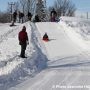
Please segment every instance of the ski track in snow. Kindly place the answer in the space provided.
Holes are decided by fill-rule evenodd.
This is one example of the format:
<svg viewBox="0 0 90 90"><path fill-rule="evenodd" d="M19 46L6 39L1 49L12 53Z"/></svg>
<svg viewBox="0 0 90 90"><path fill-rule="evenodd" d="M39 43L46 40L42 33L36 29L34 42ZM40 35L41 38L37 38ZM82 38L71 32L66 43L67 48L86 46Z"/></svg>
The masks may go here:
<svg viewBox="0 0 90 90"><path fill-rule="evenodd" d="M20 49L19 49L21 47L18 45L18 33L19 33L19 31L21 30L23 25L20 26L20 27L13 28L13 29L7 32L7 36L5 32L5 35L2 35L5 36L5 38L3 38L2 43L0 43L0 45L2 45L3 46L4 45L5 47L2 47L3 50L4 50L3 48L5 48L8 49L7 51L8 53L7 54L6 53L3 53L7 55L8 54L9 57L8 58L6 57L6 60L3 60L5 58L4 55L2 56L2 60L0 64L0 87L1 89L0 90L4 90L4 89L6 90L8 88L8 86L10 86L8 83L10 83L10 81L12 81L12 85L14 84L13 81L16 81L17 80L17 78L23 77L25 75L25 71L28 75L30 71L30 74L34 72L34 64L32 60L32 58L31 55L33 55L34 52L32 45L30 45L30 47L29 46L27 47L29 49L27 50L27 55L29 55L29 58L27 60L26 59L21 59L21 58L19 58L18 53L20 52ZM6 42L8 43L8 45L4 44L2 44ZM15 40L15 42L13 42L13 44L11 42L13 40L14 41ZM27 71L23 69L27 68ZM26 26L29 26L27 25L28 23L25 24ZM15 54L12 54L13 53L13 51L15 52ZM9 44L11 43L11 48ZM13 48L11 49L12 45L13 45ZM14 56L9 56L10 54ZM27 29L30 30L30 27ZM31 59L31 62L28 60ZM16 42L16 46L15 46L15 42ZM9 39L10 36L11 40ZM3 87L3 85L6 87ZM10 49L11 51L8 50ZM29 31L27 31L28 33ZM7 40L5 38L7 38ZM15 38L14 40L13 38ZM18 50L17 52L16 50ZM5 50L4 52L6 52ZM7 84L9 85L7 86ZM17 47L17 48L14 48ZM25 64L27 64L25 65ZM28 65L26 66L26 65ZM30 68L30 70L29 69ZM22 69L20 70L20 69ZM30 36L29 36L30 37ZM16 49L16 50L15 50ZM19 50L18 49L19 49ZM15 51L14 51L15 50ZM31 50L32 50L32 51ZM9 51L9 52L8 51ZM16 52L15 51L16 51ZM30 63L29 63L30 62ZM32 63L31 62L32 62ZM14 76L13 76L14 75ZM4 84L5 84L5 85Z"/></svg>

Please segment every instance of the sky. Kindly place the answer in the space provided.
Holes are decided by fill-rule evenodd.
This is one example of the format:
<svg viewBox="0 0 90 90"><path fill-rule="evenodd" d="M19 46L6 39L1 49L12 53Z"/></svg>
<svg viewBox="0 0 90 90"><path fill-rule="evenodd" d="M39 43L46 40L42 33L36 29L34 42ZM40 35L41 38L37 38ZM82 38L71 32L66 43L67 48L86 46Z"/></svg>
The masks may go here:
<svg viewBox="0 0 90 90"><path fill-rule="evenodd" d="M90 12L90 0L71 0L76 6L78 11L89 12ZM8 2L14 2L19 0L0 0L0 11L6 11L7 10ZM47 4L50 5L52 5L55 0L47 0Z"/></svg>
<svg viewBox="0 0 90 90"><path fill-rule="evenodd" d="M6 11L8 6L8 2L14 2L18 0L0 0L0 11Z"/></svg>
<svg viewBox="0 0 90 90"><path fill-rule="evenodd" d="M78 11L89 12L90 12L90 0L71 0L72 3L74 3ZM52 5L55 0L47 0L47 3L50 5Z"/></svg>
<svg viewBox="0 0 90 90"><path fill-rule="evenodd" d="M75 3L76 6L78 11L81 11L90 12L90 0L70 0L74 3Z"/></svg>

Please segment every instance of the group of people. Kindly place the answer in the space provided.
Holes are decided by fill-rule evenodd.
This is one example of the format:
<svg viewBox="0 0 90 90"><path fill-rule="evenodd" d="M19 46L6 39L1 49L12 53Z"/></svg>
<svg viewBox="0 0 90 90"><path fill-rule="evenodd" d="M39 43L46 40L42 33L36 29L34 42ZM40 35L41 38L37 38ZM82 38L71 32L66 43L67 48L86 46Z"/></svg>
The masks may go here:
<svg viewBox="0 0 90 90"><path fill-rule="evenodd" d="M19 11L17 13L16 9L15 12L13 14L13 19L12 26L16 21L18 16L19 22L19 23L23 23L24 21L24 15L25 17L24 13L23 13ZM57 17L57 13L54 8L53 8L51 12L50 13L50 20L51 22L55 22ZM35 15L34 20L32 21L36 22L40 22L41 21L38 15ZM30 20L30 22L33 15L28 11L27 15L25 15L29 18L27 19Z"/></svg>
<svg viewBox="0 0 90 90"><path fill-rule="evenodd" d="M53 8L51 12L50 13L50 20L48 21L52 22L56 22L57 20L57 13L54 8ZM35 15L34 22L40 22L42 20L40 20L38 15Z"/></svg>
<svg viewBox="0 0 90 90"><path fill-rule="evenodd" d="M18 37L19 41L19 45L21 45L21 50L20 57L25 58L26 58L25 53L26 48L29 43L28 38L27 31L26 33L26 28L24 25L21 31L20 30ZM52 22L56 22L57 12L56 13L55 9L53 9L50 14L50 21ZM43 40L47 42L48 40L49 42L49 38L46 32L43 37ZM13 19L14 17L13 21L16 22L17 14L15 11L13 14ZM35 22L40 22L40 20L38 15L36 15L34 21ZM29 11L27 15L29 20L31 20L32 16L32 15ZM24 14L19 12L19 14L22 14L20 15L19 15L19 19L22 19L24 16ZM23 20L22 21L23 23Z"/></svg>
<svg viewBox="0 0 90 90"><path fill-rule="evenodd" d="M20 12L15 11L13 14L13 22L16 22L18 16L19 22L20 24L20 22L23 23L24 13L23 13L19 11Z"/></svg>
<svg viewBox="0 0 90 90"><path fill-rule="evenodd" d="M29 44L28 35L26 31L26 27L24 25L21 31L20 31L18 35L19 45L21 46L21 50L20 57L23 58L27 58L25 55L25 51L28 44ZM43 40L47 42L49 41L49 38L46 32L43 37Z"/></svg>
<svg viewBox="0 0 90 90"><path fill-rule="evenodd" d="M24 13L23 13L19 11L17 13L16 9L14 13L13 11L12 18L13 19L12 22L11 26L14 26L15 21L16 23L17 17L19 19L19 21L18 19L19 23L23 23L24 21L24 17L25 17ZM28 19L31 20L32 16L32 15L29 11L27 14Z"/></svg>
<svg viewBox="0 0 90 90"><path fill-rule="evenodd" d="M51 12L50 13L50 22L56 22L57 20L57 13L54 8L53 8ZM40 22L42 20L40 20L38 15L35 15L34 22Z"/></svg>

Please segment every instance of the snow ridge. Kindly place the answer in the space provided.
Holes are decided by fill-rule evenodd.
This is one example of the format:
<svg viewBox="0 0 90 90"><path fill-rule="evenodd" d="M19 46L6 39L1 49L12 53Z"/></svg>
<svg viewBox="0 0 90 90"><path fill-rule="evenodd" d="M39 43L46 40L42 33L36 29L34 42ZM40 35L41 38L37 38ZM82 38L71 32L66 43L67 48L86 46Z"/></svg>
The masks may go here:
<svg viewBox="0 0 90 90"><path fill-rule="evenodd" d="M37 32L34 31L38 30L34 27L36 27L34 23L32 23L31 26L32 30L31 28L32 31L31 36L31 42L32 42L34 47L36 51L36 60L35 60L37 68L39 69L37 70L41 70L47 67L47 61L48 61L47 57L42 51L40 46L39 45L43 46L39 43L37 36L36 35Z"/></svg>

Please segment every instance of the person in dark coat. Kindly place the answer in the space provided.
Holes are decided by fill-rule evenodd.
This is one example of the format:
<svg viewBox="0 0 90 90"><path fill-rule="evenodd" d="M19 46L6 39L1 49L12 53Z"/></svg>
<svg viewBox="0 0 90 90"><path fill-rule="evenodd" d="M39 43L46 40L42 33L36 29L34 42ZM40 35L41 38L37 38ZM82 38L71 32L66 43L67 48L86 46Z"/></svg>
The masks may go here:
<svg viewBox="0 0 90 90"><path fill-rule="evenodd" d="M24 13L23 13L19 11L19 23L22 22L23 24L24 20L23 21L24 18Z"/></svg>
<svg viewBox="0 0 90 90"><path fill-rule="evenodd" d="M32 15L29 11L27 15L28 16L28 20L30 20L31 22Z"/></svg>
<svg viewBox="0 0 90 90"><path fill-rule="evenodd" d="M46 32L43 37L44 42L45 41L49 41L49 38Z"/></svg>
<svg viewBox="0 0 90 90"><path fill-rule="evenodd" d="M53 9L50 14L50 20L51 22L55 22L56 21L57 13L54 8Z"/></svg>
<svg viewBox="0 0 90 90"><path fill-rule="evenodd" d="M13 22L16 22L17 16L17 12L16 10L13 14Z"/></svg>
<svg viewBox="0 0 90 90"><path fill-rule="evenodd" d="M40 22L39 16L37 15L35 15L35 19L34 22Z"/></svg>
<svg viewBox="0 0 90 90"><path fill-rule="evenodd" d="M26 31L26 27L24 25L22 31L19 32L19 37L18 35L19 41L20 46L21 44L21 52L20 57L25 58L27 58L25 56L25 52L27 45L28 40L28 36Z"/></svg>
<svg viewBox="0 0 90 90"><path fill-rule="evenodd" d="M16 23L17 16L17 12L16 10L13 14L12 20L13 18L11 25L9 26L14 26L15 21Z"/></svg>

